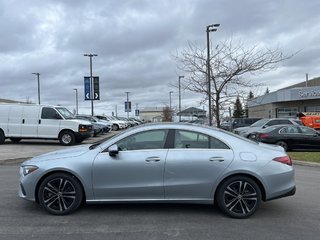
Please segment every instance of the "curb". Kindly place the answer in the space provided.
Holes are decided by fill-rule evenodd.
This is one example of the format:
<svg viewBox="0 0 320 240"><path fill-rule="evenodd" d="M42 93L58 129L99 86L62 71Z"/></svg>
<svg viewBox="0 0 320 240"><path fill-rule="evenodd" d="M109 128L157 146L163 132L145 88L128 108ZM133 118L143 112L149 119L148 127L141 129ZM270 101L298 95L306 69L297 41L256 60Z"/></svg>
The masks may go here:
<svg viewBox="0 0 320 240"><path fill-rule="evenodd" d="M297 160L293 160L293 164L296 165L304 166L315 167L320 167L320 163L310 162L301 161Z"/></svg>

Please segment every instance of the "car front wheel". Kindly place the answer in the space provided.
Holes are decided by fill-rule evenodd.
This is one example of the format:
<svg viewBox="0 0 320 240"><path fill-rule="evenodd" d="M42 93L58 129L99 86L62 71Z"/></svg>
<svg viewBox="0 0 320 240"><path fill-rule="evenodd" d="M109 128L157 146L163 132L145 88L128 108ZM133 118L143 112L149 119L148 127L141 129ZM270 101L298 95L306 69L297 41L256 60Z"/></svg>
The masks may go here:
<svg viewBox="0 0 320 240"><path fill-rule="evenodd" d="M74 145L75 143L75 136L73 132L71 131L64 131L60 133L59 138L60 144L66 146Z"/></svg>
<svg viewBox="0 0 320 240"><path fill-rule="evenodd" d="M42 207L47 211L52 214L57 215L63 215L68 214L76 210L81 205L83 197L83 192L82 187L78 180L74 177L68 174L62 173L57 173L50 175L44 179L39 188L38 195L39 202Z"/></svg>
<svg viewBox="0 0 320 240"><path fill-rule="evenodd" d="M244 176L235 176L224 181L220 186L217 191L216 200L219 207L225 214L231 217L236 218L246 218L250 216L255 213L260 204L261 200L261 193L260 189L254 180L248 177Z"/></svg>

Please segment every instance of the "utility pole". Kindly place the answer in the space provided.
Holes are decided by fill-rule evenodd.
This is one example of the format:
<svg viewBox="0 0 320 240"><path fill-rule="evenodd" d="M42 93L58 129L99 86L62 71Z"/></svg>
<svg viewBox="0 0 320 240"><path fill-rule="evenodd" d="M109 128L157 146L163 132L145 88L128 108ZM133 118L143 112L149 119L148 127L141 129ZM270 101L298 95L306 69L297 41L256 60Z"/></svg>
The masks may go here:
<svg viewBox="0 0 320 240"><path fill-rule="evenodd" d="M210 68L210 47L209 42L210 44L209 37L209 33L212 32L217 31L217 27L221 26L219 25L221 24L211 24L206 27L207 41L207 76L208 94L208 98L209 122L209 126L212 126L212 116L211 91L211 85ZM218 106L217 106L215 107L220 107Z"/></svg>
<svg viewBox="0 0 320 240"><path fill-rule="evenodd" d="M76 88L72 90L75 90L76 96L76 114L78 114L78 89Z"/></svg>
<svg viewBox="0 0 320 240"><path fill-rule="evenodd" d="M172 108L171 95L173 92L174 91L170 91L169 94L169 99L170 113L170 118L172 122L172 114L173 116L172 112Z"/></svg>
<svg viewBox="0 0 320 240"><path fill-rule="evenodd" d="M31 74L37 75L37 79L38 89L38 103L40 106L40 76L39 78L40 74L41 73L33 73Z"/></svg>
<svg viewBox="0 0 320 240"><path fill-rule="evenodd" d="M91 93L90 91L91 99L91 114L93 117L94 113L94 108L93 104L94 96L94 88L93 84L92 69L92 57L98 56L97 54L93 54L89 53L91 54L84 54L84 56L86 56L90 58L90 81Z"/></svg>
<svg viewBox="0 0 320 240"><path fill-rule="evenodd" d="M179 122L181 122L181 78L184 78L184 76L180 76L178 77L179 89Z"/></svg>

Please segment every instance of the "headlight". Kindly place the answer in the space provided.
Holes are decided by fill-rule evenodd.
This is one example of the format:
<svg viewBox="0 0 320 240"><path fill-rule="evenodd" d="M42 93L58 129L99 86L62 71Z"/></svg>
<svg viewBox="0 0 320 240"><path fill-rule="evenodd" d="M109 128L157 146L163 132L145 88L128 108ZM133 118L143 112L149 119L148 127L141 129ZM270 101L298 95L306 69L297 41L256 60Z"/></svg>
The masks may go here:
<svg viewBox="0 0 320 240"><path fill-rule="evenodd" d="M37 170L38 168L37 166L31 165L24 165L26 166L21 166L20 169L20 174L21 176L25 176Z"/></svg>

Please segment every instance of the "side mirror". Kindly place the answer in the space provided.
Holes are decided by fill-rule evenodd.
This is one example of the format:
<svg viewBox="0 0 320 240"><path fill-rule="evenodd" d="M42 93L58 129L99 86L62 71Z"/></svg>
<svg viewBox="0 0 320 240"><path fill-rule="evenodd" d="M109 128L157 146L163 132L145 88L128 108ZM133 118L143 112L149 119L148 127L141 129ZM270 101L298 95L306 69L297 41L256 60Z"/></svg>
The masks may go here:
<svg viewBox="0 0 320 240"><path fill-rule="evenodd" d="M118 146L115 144L113 145L108 148L109 156L114 157L119 153Z"/></svg>

